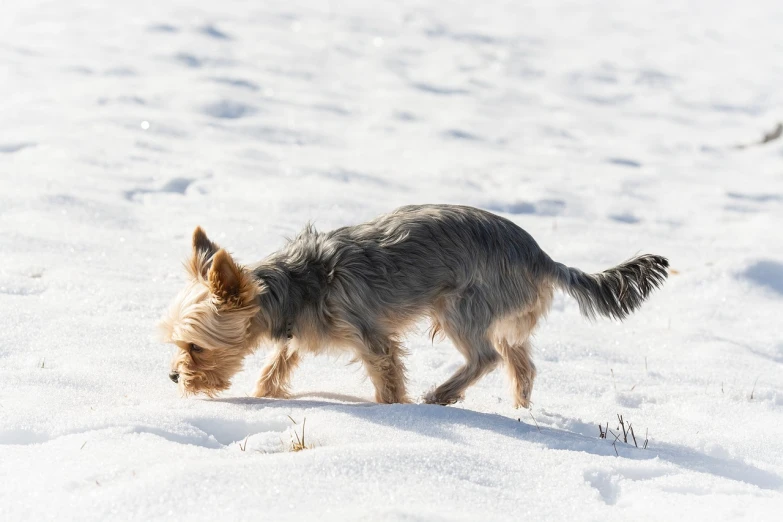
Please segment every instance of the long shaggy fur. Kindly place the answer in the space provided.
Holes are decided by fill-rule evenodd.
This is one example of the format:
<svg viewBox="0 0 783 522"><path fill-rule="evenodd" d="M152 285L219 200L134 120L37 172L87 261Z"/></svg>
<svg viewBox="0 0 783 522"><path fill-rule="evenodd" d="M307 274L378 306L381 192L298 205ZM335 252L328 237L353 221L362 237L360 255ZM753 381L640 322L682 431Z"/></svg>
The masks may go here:
<svg viewBox="0 0 783 522"><path fill-rule="evenodd" d="M652 255L643 255L629 260L615 267L598 274L587 274L578 269L558 264L556 284L576 299L583 315L594 320L597 314L619 320L624 319L639 307L652 291L660 287L668 276L668 260L662 256Z"/></svg>
<svg viewBox="0 0 783 522"><path fill-rule="evenodd" d="M387 403L407 401L403 347L400 342L409 326L424 316L432 320L432 334L443 333L465 357L465 364L449 379L427 395L426 401L445 405L461 399L466 388L502 362L507 367L516 405L528 406L535 373L529 337L550 306L554 287L568 291L578 302L583 314L591 318L600 315L623 320L666 278L668 262L662 256L640 256L600 274L590 275L550 260L529 234L510 221L482 210L462 206L426 205L404 207L364 224L321 233L310 226L278 252L250 267L239 266L199 228L193 234L193 256L186 265L192 280L176 300L162 326L167 340L181 348L172 365L172 380L179 374L182 392L213 394L228 386L242 359L264 341L275 347L254 391L256 396L286 397L289 379L303 353L348 348L364 364L376 389L376 400Z"/></svg>

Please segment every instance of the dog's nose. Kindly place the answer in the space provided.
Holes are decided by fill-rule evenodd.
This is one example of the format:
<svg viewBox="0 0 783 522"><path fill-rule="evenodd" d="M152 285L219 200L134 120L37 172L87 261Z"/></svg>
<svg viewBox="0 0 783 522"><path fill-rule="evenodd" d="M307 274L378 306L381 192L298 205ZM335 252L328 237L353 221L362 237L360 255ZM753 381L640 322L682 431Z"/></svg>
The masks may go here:
<svg viewBox="0 0 783 522"><path fill-rule="evenodd" d="M179 373L173 372L169 374L169 377L174 383L178 383Z"/></svg>

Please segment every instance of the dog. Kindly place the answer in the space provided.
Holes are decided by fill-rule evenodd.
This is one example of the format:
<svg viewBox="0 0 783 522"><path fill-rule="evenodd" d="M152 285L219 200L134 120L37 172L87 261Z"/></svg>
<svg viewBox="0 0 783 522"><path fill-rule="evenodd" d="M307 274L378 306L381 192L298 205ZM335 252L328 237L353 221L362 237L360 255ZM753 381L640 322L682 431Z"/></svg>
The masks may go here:
<svg viewBox="0 0 783 522"><path fill-rule="evenodd" d="M161 325L165 340L178 346L168 375L184 395L202 393L211 397L230 387L232 377L242 368L243 359L264 343L274 346L255 387L253 397L288 398L290 377L304 354L342 348L351 352L363 364L375 389L375 400L380 403L408 403L402 335L422 317L431 320L433 337L445 333L466 361L448 380L423 397L426 403L447 405L463 399L465 390L502 362L508 372L515 407L529 407L535 374L530 336L550 308L555 289L562 289L575 298L584 317L604 316L622 321L667 279L668 259L657 255L642 255L595 275L553 261L528 233L507 219L473 207L444 205L406 206L363 224L320 233L310 225L280 250L253 266L240 266L229 253L211 241L199 226L192 235L192 255L186 263L188 282L172 304Z"/></svg>

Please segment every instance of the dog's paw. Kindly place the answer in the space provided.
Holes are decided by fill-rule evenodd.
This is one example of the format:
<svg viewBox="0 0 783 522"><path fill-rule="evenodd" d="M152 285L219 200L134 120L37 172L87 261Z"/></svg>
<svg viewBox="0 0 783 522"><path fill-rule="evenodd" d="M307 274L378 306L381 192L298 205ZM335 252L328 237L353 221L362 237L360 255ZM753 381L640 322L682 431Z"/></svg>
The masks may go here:
<svg viewBox="0 0 783 522"><path fill-rule="evenodd" d="M423 399L425 404L436 404L445 406L453 404L464 400L464 397L459 395L457 396L451 396L440 394L435 390L433 390L424 395Z"/></svg>
<svg viewBox="0 0 783 522"><path fill-rule="evenodd" d="M264 384L259 383L256 386L251 396L257 398L267 398L286 399L290 397L290 395L286 390L278 388L274 388L267 386Z"/></svg>

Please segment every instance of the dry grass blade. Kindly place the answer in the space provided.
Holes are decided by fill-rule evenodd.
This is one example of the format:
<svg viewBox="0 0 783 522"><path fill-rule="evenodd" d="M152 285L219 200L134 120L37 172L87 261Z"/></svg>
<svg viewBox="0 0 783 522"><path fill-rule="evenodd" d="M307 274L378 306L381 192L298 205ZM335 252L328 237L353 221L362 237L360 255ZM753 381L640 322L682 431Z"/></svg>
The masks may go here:
<svg viewBox="0 0 783 522"><path fill-rule="evenodd" d="M539 426L536 420L532 414L532 413L529 409L528 411L529 413L532 419L533 419L536 426L539 432L541 431ZM599 427L600 429L600 426Z"/></svg>
<svg viewBox="0 0 783 522"><path fill-rule="evenodd" d="M599 429L599 439L608 439L610 434L613 436L612 444L618 457L617 443L620 442L627 444L633 443L637 449L646 449L649 441L647 434L647 430L645 430L645 437L643 447L639 447L635 434L632 423L626 422L623 416L617 413L618 425L616 432L608 428L608 421L605 428L600 424L598 425ZM629 442L629 436L630 434L631 442Z"/></svg>
<svg viewBox="0 0 783 522"><path fill-rule="evenodd" d="M627 432L625 424L622 415L618 414L618 418L621 429L622 427L623 437L623 442L627 443Z"/></svg>
<svg viewBox="0 0 783 522"><path fill-rule="evenodd" d="M306 422L306 418L304 418L302 424L302 429L301 438L295 430L294 432L295 440L292 439L291 444L290 451L297 452L308 449L312 449L313 445L307 445L306 442L305 430Z"/></svg>
<svg viewBox="0 0 783 522"><path fill-rule="evenodd" d="M755 389L758 381L760 377L757 377L754 383L752 390L750 394L750 400L753 400L754 398Z"/></svg>
<svg viewBox="0 0 783 522"><path fill-rule="evenodd" d="M247 442L249 437L249 435L245 437L244 441L240 443L240 442L237 443L241 451L245 451L247 446Z"/></svg>

